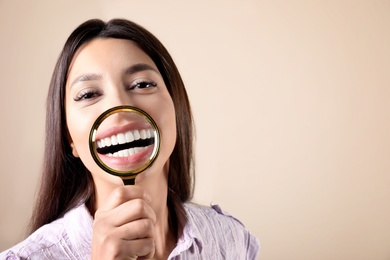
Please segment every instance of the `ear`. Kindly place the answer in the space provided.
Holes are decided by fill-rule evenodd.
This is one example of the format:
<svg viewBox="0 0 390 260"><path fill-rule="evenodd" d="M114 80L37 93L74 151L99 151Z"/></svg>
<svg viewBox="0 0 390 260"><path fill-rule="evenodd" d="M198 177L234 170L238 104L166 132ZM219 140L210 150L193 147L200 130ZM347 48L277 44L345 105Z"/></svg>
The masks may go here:
<svg viewBox="0 0 390 260"><path fill-rule="evenodd" d="M70 144L72 151L72 153L74 157L79 157L79 155L75 146L73 142L71 143Z"/></svg>
<svg viewBox="0 0 390 260"><path fill-rule="evenodd" d="M66 138L68 142L69 143L72 150L72 153L74 157L79 158L79 155L75 146L70 135L69 130L67 130L66 133Z"/></svg>

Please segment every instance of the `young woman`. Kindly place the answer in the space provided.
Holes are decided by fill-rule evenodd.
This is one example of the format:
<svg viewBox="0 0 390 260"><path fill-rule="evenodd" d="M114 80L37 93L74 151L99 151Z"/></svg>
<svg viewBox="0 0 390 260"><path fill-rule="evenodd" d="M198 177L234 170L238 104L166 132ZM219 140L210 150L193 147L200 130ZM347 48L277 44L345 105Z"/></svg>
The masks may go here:
<svg viewBox="0 0 390 260"><path fill-rule="evenodd" d="M223 213L218 206L204 207L189 203L193 189L193 176L192 171L193 153L192 149L193 135L192 116L186 91L178 70L166 49L150 32L131 21L116 19L106 23L100 20L89 20L78 27L67 40L56 65L50 85L47 102L45 157L41 186L31 221L31 235L23 242L1 253L0 259L200 259L256 259L259 249L258 242L239 221ZM124 186L120 178L106 173L95 163L89 151L88 140L89 131L97 117L108 109L120 105L130 105L144 110L156 121L161 133L161 146L159 155L152 166L137 176L134 185Z"/></svg>

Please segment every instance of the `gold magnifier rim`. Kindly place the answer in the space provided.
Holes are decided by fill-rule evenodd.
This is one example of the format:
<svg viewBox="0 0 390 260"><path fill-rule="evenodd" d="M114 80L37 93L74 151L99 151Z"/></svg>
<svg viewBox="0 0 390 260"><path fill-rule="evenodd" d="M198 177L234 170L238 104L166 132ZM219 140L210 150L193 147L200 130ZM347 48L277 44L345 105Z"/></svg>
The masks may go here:
<svg viewBox="0 0 390 260"><path fill-rule="evenodd" d="M107 110L103 113L97 118L92 126L89 136L89 144L90 152L95 162L105 171L113 175L121 177L123 179L131 179L151 166L154 162L158 155L160 148L160 133L159 129L157 125L151 116L143 110L139 108L131 106L117 106ZM121 171L110 167L103 162L98 155L96 147L95 137L96 137L97 130L102 122L111 115L120 112L134 112L141 116L149 122L153 128L155 140L152 155L147 162L140 167L130 171Z"/></svg>

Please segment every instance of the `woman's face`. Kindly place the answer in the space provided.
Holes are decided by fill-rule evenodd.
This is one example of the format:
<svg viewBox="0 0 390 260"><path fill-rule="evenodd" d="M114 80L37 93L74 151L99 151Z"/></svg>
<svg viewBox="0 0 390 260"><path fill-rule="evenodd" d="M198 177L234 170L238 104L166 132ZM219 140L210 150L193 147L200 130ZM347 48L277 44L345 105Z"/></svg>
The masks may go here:
<svg viewBox="0 0 390 260"><path fill-rule="evenodd" d="M110 108L121 105L128 105L140 108L148 113L154 120L160 129L161 141L160 153L158 157L146 176L151 175L162 174L164 166L173 150L176 138L176 129L174 105L162 78L156 66L149 56L144 53L133 41L109 38L107 39L96 39L83 45L76 53L71 64L66 85L66 93L65 102L67 126L69 131L72 150L74 156L79 157L92 174L96 182L97 178L106 182L121 183L120 179L104 172L94 161L89 150L89 134L92 126L97 117ZM110 135L120 134L133 123L121 113L108 118L99 128L104 132L110 132Z"/></svg>

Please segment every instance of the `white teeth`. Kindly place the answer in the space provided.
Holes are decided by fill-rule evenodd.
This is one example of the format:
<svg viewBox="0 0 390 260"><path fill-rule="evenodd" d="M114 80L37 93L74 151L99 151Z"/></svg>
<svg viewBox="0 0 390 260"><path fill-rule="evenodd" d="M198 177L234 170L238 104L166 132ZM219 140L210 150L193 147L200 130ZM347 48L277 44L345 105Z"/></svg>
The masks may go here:
<svg viewBox="0 0 390 260"><path fill-rule="evenodd" d="M127 149L129 150L129 154L130 156L135 154L135 152L134 148L129 148L131 149Z"/></svg>
<svg viewBox="0 0 390 260"><path fill-rule="evenodd" d="M129 131L125 133L125 138L126 142L130 142L134 141L134 136L131 131Z"/></svg>
<svg viewBox="0 0 390 260"><path fill-rule="evenodd" d="M126 136L122 133L121 133L117 135L117 139L119 144L124 144L126 142L125 137Z"/></svg>
<svg viewBox="0 0 390 260"><path fill-rule="evenodd" d="M111 135L111 144L113 145L117 145L118 143L117 136L113 135L112 137Z"/></svg>
<svg viewBox="0 0 390 260"><path fill-rule="evenodd" d="M128 131L125 133L120 133L116 135L112 135L111 137L107 137L96 142L97 147L100 148L112 146L120 144L129 143L140 139L144 140L148 138L150 138L154 136L153 130L149 129L141 129L143 130L138 130ZM146 149L148 147L134 147L136 148L125 149L114 153L110 153L106 154L106 156L113 157L125 157L133 155L142 151Z"/></svg>
<svg viewBox="0 0 390 260"><path fill-rule="evenodd" d="M140 138L140 132L137 130L134 131L134 136L135 140L141 139Z"/></svg>
<svg viewBox="0 0 390 260"><path fill-rule="evenodd" d="M147 147L136 147L134 148L126 149L113 153L114 154L110 153L106 154L106 156L111 157L125 157L130 156L143 151L147 149Z"/></svg>
<svg viewBox="0 0 390 260"><path fill-rule="evenodd" d="M111 146L111 138L108 138L108 137L104 139L104 141L105 145L102 147L107 146L107 147Z"/></svg>
<svg viewBox="0 0 390 260"><path fill-rule="evenodd" d="M144 140L148 137L147 136L146 130L141 130L140 133L140 138Z"/></svg>
<svg viewBox="0 0 390 260"><path fill-rule="evenodd" d="M129 156L129 149L126 149L122 151L123 153L124 158L125 157Z"/></svg>
<svg viewBox="0 0 390 260"><path fill-rule="evenodd" d="M111 157L125 157L133 155L147 149L147 147L134 147L136 148L125 149L118 152L112 153L114 154L110 153L106 154L106 156Z"/></svg>

